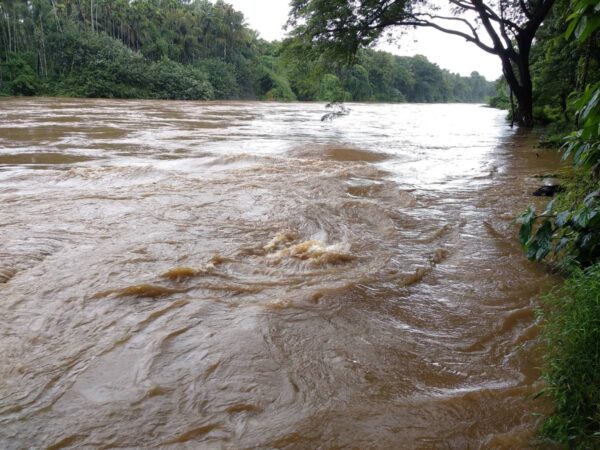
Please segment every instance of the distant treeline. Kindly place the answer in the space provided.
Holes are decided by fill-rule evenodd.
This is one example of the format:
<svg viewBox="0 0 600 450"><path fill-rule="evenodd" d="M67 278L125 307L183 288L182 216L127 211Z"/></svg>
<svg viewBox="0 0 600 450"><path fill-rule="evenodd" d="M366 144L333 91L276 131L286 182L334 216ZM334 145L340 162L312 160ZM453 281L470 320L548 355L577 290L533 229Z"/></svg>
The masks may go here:
<svg viewBox="0 0 600 450"><path fill-rule="evenodd" d="M475 71L466 78L443 70L422 56L401 57L374 50L361 50L353 61L341 65L322 56L303 52L293 40L270 43L258 38L256 32L245 26L243 15L221 0L214 3L206 0L33 0L29 1L8 1L0 3L0 95L50 95L96 97L180 99L237 99L410 102L481 102L494 94L494 86Z"/></svg>

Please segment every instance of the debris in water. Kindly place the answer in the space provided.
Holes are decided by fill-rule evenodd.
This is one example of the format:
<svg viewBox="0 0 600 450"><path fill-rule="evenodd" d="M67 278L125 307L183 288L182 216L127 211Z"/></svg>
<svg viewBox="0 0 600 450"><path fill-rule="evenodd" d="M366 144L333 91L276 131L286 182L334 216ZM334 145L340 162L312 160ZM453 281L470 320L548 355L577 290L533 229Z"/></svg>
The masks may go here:
<svg viewBox="0 0 600 450"><path fill-rule="evenodd" d="M331 109L331 111L322 116L321 121L330 121L336 118L348 115L350 113L350 109L343 104L338 102L327 103L326 108Z"/></svg>
<svg viewBox="0 0 600 450"><path fill-rule="evenodd" d="M534 196L541 196L552 197L556 194L564 191L564 189L561 185L557 184L549 184L541 187L531 194Z"/></svg>

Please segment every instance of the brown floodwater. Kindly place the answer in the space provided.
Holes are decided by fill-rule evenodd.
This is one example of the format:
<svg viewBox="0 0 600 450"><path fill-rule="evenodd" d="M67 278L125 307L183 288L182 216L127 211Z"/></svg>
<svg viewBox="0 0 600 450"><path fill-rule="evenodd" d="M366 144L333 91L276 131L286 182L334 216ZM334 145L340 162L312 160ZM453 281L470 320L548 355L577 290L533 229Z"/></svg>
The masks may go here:
<svg viewBox="0 0 600 450"><path fill-rule="evenodd" d="M522 448L528 446L545 405L531 398L539 390L535 308L539 297L555 280L543 267L526 261L515 239L514 215L534 201L530 194L557 165L557 155L535 148L536 136L508 128L503 112L474 105L350 105L351 115L323 123L324 105L233 102L215 103L52 99L4 99L0 101L0 447L4 449L39 448L181 448L250 449Z"/></svg>

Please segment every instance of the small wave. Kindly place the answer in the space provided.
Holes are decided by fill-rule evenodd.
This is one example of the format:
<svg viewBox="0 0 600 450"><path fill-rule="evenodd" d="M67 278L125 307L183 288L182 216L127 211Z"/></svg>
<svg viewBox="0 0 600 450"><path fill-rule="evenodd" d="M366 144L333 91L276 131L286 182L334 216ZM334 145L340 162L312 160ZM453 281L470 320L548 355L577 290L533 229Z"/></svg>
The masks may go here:
<svg viewBox="0 0 600 450"><path fill-rule="evenodd" d="M165 278L174 281L178 281L182 279L190 278L203 275L227 276L221 273L215 273L216 267L227 262L233 262L233 260L222 256L216 253L204 266L199 268L185 267L174 267L161 275L161 278Z"/></svg>
<svg viewBox="0 0 600 450"><path fill-rule="evenodd" d="M238 154L228 155L217 157L206 163L207 166L214 167L225 166L233 168L244 168L249 166L253 166L257 164L263 164L267 162L271 162L275 159L271 156L243 153Z"/></svg>
<svg viewBox="0 0 600 450"><path fill-rule="evenodd" d="M176 267L171 269L165 273L161 275L164 279L165 278L172 280L179 280L183 278L188 278L196 276L199 270L188 267Z"/></svg>
<svg viewBox="0 0 600 450"><path fill-rule="evenodd" d="M146 284L140 284L118 289L110 290L97 293L93 298L103 298L113 294L119 297L145 297L156 298L178 293L187 292L188 289L174 289L158 285Z"/></svg>
<svg viewBox="0 0 600 450"><path fill-rule="evenodd" d="M0 155L0 165L4 164L11 165L54 165L71 164L85 162L96 159L88 156L62 153L18 153L14 154L10 154Z"/></svg>
<svg viewBox="0 0 600 450"><path fill-rule="evenodd" d="M418 283L423 280L424 277L432 271L432 267L423 267L415 269L414 273L403 277L400 283L401 286L406 287L411 286Z"/></svg>
<svg viewBox="0 0 600 450"><path fill-rule="evenodd" d="M256 413L262 411L260 410L262 409L257 406L252 404L241 403L239 404L235 404L227 408L226 410L229 414L248 413Z"/></svg>
<svg viewBox="0 0 600 450"><path fill-rule="evenodd" d="M328 159L344 162L380 162L390 158L387 154L378 153L366 150L350 148L328 148L325 153Z"/></svg>
<svg viewBox="0 0 600 450"><path fill-rule="evenodd" d="M304 261L308 261L317 266L332 264L346 263L355 259L355 255L350 252L350 244L346 243L340 243L328 245L316 240L310 240L282 249L270 257L275 260L280 260L286 257L289 257Z"/></svg>
<svg viewBox="0 0 600 450"><path fill-rule="evenodd" d="M486 221L483 221L483 224L487 232L493 237L499 239L506 239L506 236L505 236L493 226L490 222Z"/></svg>
<svg viewBox="0 0 600 450"><path fill-rule="evenodd" d="M422 237L417 239L417 242L427 244L431 243L439 239L444 236L447 232L449 232L451 228L450 225L446 224L440 228L435 230L427 236Z"/></svg>
<svg viewBox="0 0 600 450"><path fill-rule="evenodd" d="M284 231L279 233L266 245L263 248L266 252L270 252L279 248L283 245L294 241L299 238L296 232L290 231Z"/></svg>
<svg viewBox="0 0 600 450"><path fill-rule="evenodd" d="M341 162L349 162L362 163L366 162L375 163L384 161L390 158L390 154L381 153L358 148L337 146L314 146L308 149L305 147L297 148L289 152L291 157L312 160L317 159Z"/></svg>
<svg viewBox="0 0 600 450"><path fill-rule="evenodd" d="M16 275L17 271L15 268L9 267L0 267L0 284L5 283L6 283Z"/></svg>
<svg viewBox="0 0 600 450"><path fill-rule="evenodd" d="M163 443L167 445L178 444L183 443L194 439L209 433L219 426L215 424L209 424L204 426L196 427L184 432L173 439Z"/></svg>

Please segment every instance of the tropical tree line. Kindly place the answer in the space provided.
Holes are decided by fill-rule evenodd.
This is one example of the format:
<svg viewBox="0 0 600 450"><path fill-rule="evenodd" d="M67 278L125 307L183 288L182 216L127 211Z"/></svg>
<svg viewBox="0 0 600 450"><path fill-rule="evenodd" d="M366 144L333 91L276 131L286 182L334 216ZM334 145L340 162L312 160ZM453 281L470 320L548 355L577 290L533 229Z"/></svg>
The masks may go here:
<svg viewBox="0 0 600 450"><path fill-rule="evenodd" d="M362 50L343 64L306 49L299 39L292 38L282 42L266 42L245 24L244 16L224 1L187 0L5 0L0 3L0 95L54 95L96 97L183 99L240 99L411 102L480 102L494 94L493 86L476 72L465 78L443 70L423 57L401 57L368 49Z"/></svg>

